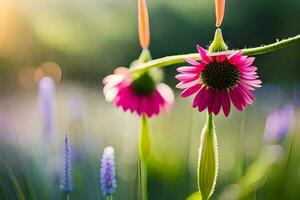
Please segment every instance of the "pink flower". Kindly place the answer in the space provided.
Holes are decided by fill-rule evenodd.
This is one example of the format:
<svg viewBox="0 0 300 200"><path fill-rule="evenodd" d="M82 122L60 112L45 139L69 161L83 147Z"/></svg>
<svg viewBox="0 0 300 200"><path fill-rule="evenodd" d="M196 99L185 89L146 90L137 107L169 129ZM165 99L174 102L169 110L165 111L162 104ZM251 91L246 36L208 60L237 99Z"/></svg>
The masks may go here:
<svg viewBox="0 0 300 200"><path fill-rule="evenodd" d="M252 65L255 58L244 56L241 51L231 51L212 55L208 55L208 51L199 46L197 46L199 52L202 59L200 63L191 59L186 59L187 62L193 66L186 66L178 68L177 71L181 73L176 76L177 79L181 81L176 87L185 90L180 94L183 98L196 94L193 103L193 108L197 107L200 112L207 108L209 113L213 113L217 115L222 107L225 116L229 116L231 103L240 111L244 110L248 105L253 103L254 97L251 91L258 87L260 87L261 81L256 73L257 67Z"/></svg>
<svg viewBox="0 0 300 200"><path fill-rule="evenodd" d="M109 75L105 77L103 81L105 85L103 91L106 100L110 102L114 102L117 107L121 107L125 112L128 110L132 113L136 113L140 116L144 114L151 118L154 115L158 115L162 109L170 109L174 102L174 96L173 92L170 87L162 83L156 84L153 78L147 72L137 77L134 77L128 73L128 68L121 67L116 70L114 74Z"/></svg>

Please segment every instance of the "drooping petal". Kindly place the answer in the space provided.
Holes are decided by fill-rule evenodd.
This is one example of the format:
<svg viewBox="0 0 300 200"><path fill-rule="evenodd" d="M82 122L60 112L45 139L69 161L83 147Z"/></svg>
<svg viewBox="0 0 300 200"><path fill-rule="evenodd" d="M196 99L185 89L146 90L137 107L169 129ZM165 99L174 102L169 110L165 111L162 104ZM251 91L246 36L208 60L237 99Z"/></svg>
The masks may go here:
<svg viewBox="0 0 300 200"><path fill-rule="evenodd" d="M211 61L212 59L208 56L207 55L207 50L206 50L199 45L197 45L197 49L199 53L202 60L201 62L206 62L207 63Z"/></svg>
<svg viewBox="0 0 300 200"><path fill-rule="evenodd" d="M194 86L194 85L201 84L198 82L200 82L197 78L196 80L189 82L179 82L176 86L176 88L181 89L183 89Z"/></svg>
<svg viewBox="0 0 300 200"><path fill-rule="evenodd" d="M190 64L196 66L201 64L195 60L188 58L186 58L185 61Z"/></svg>
<svg viewBox="0 0 300 200"><path fill-rule="evenodd" d="M221 96L221 102L223 111L225 116L227 117L229 115L230 111L230 100L229 95L227 90L223 90L225 91L222 91Z"/></svg>
<svg viewBox="0 0 300 200"><path fill-rule="evenodd" d="M233 89L232 88L229 92L230 98L233 103L234 106L240 111L244 110L243 109L242 105L239 99L239 97L235 90Z"/></svg>
<svg viewBox="0 0 300 200"><path fill-rule="evenodd" d="M209 89L206 89L203 94L203 98L201 99L200 100L198 105L198 109L200 113L201 112L207 108L209 102L208 102L210 95L209 91L207 90Z"/></svg>
<svg viewBox="0 0 300 200"><path fill-rule="evenodd" d="M199 104L201 99L202 99L206 90L206 87L201 86L201 88L196 95L193 101L193 103L192 107L198 107Z"/></svg>
<svg viewBox="0 0 300 200"><path fill-rule="evenodd" d="M198 85L195 85L184 90L181 94L182 97L188 97L192 95L198 91L199 91L200 87L201 88L200 84L196 84Z"/></svg>
<svg viewBox="0 0 300 200"><path fill-rule="evenodd" d="M163 83L161 83L157 85L157 90L165 102L165 107L168 111L171 108L174 103L175 99L174 94L171 88L167 85Z"/></svg>
<svg viewBox="0 0 300 200"><path fill-rule="evenodd" d="M195 74L179 74L175 76L175 78L181 81L185 82L189 82L195 80L199 78L199 75Z"/></svg>
<svg viewBox="0 0 300 200"><path fill-rule="evenodd" d="M209 94L208 99L208 106L207 106L209 114L210 113L212 113L213 108L213 104L215 96L214 92L210 87L208 90L208 96Z"/></svg>
<svg viewBox="0 0 300 200"><path fill-rule="evenodd" d="M194 74L198 74L201 70L200 71L199 67L191 66L185 66L177 68L177 71L181 73Z"/></svg>
<svg viewBox="0 0 300 200"><path fill-rule="evenodd" d="M219 113L221 106L221 91L216 91L214 94L213 108L212 109L214 110L212 110L215 115L217 115Z"/></svg>

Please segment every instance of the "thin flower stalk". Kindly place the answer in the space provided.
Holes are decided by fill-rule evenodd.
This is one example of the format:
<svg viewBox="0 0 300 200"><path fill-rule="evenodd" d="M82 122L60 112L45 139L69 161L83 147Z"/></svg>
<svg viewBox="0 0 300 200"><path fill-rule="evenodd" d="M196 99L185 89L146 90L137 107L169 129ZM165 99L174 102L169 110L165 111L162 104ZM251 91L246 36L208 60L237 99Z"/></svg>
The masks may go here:
<svg viewBox="0 0 300 200"><path fill-rule="evenodd" d="M73 190L73 182L72 171L71 154L70 143L68 134L66 134L64 138L64 171L62 180L61 185L61 189L66 195L67 199L71 198L69 196L69 195Z"/></svg>

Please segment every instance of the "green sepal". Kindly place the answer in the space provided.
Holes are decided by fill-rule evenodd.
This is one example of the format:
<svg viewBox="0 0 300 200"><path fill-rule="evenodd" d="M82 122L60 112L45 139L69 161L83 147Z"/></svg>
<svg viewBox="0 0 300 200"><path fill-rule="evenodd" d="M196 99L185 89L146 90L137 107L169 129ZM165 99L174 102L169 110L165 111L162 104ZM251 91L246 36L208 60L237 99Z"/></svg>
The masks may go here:
<svg viewBox="0 0 300 200"><path fill-rule="evenodd" d="M201 141L199 150L198 165L198 169L197 173L198 179L198 188L202 196L202 200L208 200L214 191L215 186L218 172L218 161L217 140L212 116L213 115L209 114L208 115L207 121L202 131L201 136Z"/></svg>
<svg viewBox="0 0 300 200"><path fill-rule="evenodd" d="M228 50L228 47L224 41L222 34L222 32L220 28L217 28L215 32L214 39L209 48L209 52L212 53L224 51Z"/></svg>

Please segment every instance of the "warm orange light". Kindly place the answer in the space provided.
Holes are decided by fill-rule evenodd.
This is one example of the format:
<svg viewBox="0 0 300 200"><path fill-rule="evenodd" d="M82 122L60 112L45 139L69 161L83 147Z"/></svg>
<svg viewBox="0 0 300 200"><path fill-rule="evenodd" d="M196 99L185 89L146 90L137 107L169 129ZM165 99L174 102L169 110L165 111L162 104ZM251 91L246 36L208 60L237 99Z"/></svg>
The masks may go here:
<svg viewBox="0 0 300 200"><path fill-rule="evenodd" d="M149 20L147 7L146 2L146 0L138 0L138 20L139 34L139 38L141 47L145 49L149 48L150 40L150 35Z"/></svg>
<svg viewBox="0 0 300 200"><path fill-rule="evenodd" d="M36 69L34 78L36 83L40 83L39 82L42 78L46 76L44 71L40 68Z"/></svg>
<svg viewBox="0 0 300 200"><path fill-rule="evenodd" d="M54 79L56 83L59 83L62 77L62 72L60 67L57 63L53 62L43 62L35 72L35 81L38 83L43 77L48 76L53 78L53 81Z"/></svg>
<svg viewBox="0 0 300 200"><path fill-rule="evenodd" d="M24 69L23 67L19 74L19 81L22 87L26 89L33 89L35 86L34 76L35 72L35 68L31 67L25 67Z"/></svg>
<svg viewBox="0 0 300 200"><path fill-rule="evenodd" d="M216 26L219 27L221 26L223 20L225 9L225 0L215 0L216 16Z"/></svg>

